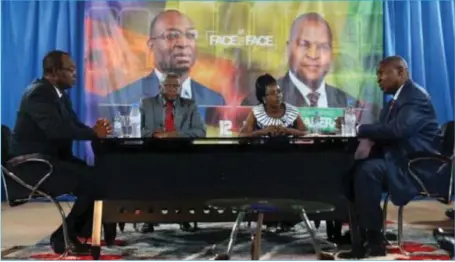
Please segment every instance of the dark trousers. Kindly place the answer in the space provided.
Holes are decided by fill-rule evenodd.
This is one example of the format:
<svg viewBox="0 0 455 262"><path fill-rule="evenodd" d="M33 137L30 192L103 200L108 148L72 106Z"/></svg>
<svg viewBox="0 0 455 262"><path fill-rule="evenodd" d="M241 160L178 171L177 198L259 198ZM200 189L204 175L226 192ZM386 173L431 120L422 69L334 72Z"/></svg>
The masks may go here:
<svg viewBox="0 0 455 262"><path fill-rule="evenodd" d="M39 188L53 197L57 197L64 194L74 194L77 198L70 212L66 217L66 221L69 231L70 239L76 240L78 232L93 218L93 204L95 195L101 187L96 185L93 169L80 159L72 157L65 159L56 159L54 158L48 159L53 167L53 171L51 175ZM27 163L14 168L14 173L25 182L31 185L35 185L48 171L47 165L39 163ZM52 238L56 240L63 240L63 234L62 225L52 234Z"/></svg>
<svg viewBox="0 0 455 262"><path fill-rule="evenodd" d="M386 164L384 159L380 158L371 158L357 162L355 170L352 179L353 200L358 216L360 227L364 229L378 231L382 230L383 225L382 216L382 210L380 205L382 193L386 187Z"/></svg>

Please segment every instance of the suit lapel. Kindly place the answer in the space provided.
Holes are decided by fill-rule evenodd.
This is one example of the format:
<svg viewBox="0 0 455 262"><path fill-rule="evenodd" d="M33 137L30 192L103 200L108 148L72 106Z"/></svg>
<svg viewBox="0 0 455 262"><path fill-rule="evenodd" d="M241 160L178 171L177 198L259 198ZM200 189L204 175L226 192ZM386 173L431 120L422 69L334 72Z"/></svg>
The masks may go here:
<svg viewBox="0 0 455 262"><path fill-rule="evenodd" d="M297 88L292 82L289 76L289 71L284 78L281 84L281 86L283 94L283 98L284 102L286 102L297 107L307 107L309 106L304 98Z"/></svg>
<svg viewBox="0 0 455 262"><path fill-rule="evenodd" d="M191 90L192 96L191 96L193 101L203 101L203 97L204 97L203 93L203 89L198 87L201 87L194 82L196 81L191 80Z"/></svg>
<svg viewBox="0 0 455 262"><path fill-rule="evenodd" d="M154 103L152 104L154 128L164 128L164 114L163 103L161 97L158 95L154 97Z"/></svg>
<svg viewBox="0 0 455 262"><path fill-rule="evenodd" d="M410 97L409 93L413 87L413 84L409 79L403 86L397 99L391 107L390 103L389 103L387 112L386 117L386 122L388 122L394 118L395 118L399 108L407 101Z"/></svg>
<svg viewBox="0 0 455 262"><path fill-rule="evenodd" d="M184 111L183 105L182 101L183 102L181 98L180 98L176 101L175 106L174 119L174 123L175 127L179 130L181 129L183 117Z"/></svg>
<svg viewBox="0 0 455 262"><path fill-rule="evenodd" d="M328 107L338 107L343 103L339 103L341 102L336 100L338 100L338 98L335 92L335 89L331 88L330 89L326 83L325 86L324 86L327 97Z"/></svg>

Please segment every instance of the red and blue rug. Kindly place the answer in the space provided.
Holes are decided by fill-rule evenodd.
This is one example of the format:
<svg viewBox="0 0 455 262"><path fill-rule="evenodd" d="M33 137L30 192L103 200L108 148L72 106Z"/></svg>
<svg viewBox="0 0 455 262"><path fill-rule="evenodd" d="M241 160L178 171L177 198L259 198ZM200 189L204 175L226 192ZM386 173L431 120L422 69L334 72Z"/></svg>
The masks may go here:
<svg viewBox="0 0 455 262"><path fill-rule="evenodd" d="M233 223L201 223L198 231L190 233L180 230L179 225L161 225L155 229L155 233L143 234L135 231L131 224L127 224L124 232L118 234L116 247L102 247L102 260L205 260L210 259L217 253L225 251L231 228ZM316 260L308 234L304 229L297 226L295 231L277 234L270 232L264 232L261 250L261 260ZM406 251L412 253L410 256L402 254L397 247L388 247L388 255L384 257L369 258L376 260L452 260L445 251L438 249L430 231L405 227L405 243L404 247ZM2 259L21 260L53 260L59 258L51 250L48 238L33 246L17 247L2 252ZM250 260L250 235L254 227L254 222L250 229L245 222L241 228L236 244L233 250L232 260ZM67 257L66 260L91 260L91 256L82 256L80 257ZM318 231L318 237L325 239L325 227L322 223ZM389 223L389 228L392 232L396 232L396 227L394 223ZM323 249L329 247L323 244Z"/></svg>

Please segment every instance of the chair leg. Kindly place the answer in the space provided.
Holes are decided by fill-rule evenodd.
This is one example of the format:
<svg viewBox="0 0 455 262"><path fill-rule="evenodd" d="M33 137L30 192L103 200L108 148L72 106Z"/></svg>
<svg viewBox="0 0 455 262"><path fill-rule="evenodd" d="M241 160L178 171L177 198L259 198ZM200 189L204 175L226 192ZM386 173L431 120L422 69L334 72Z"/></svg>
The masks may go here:
<svg viewBox="0 0 455 262"><path fill-rule="evenodd" d="M400 206L398 210L398 226L397 243L399 248L401 252L405 255L409 255L409 253L408 252L404 250L403 245L403 214L404 206Z"/></svg>
<svg viewBox="0 0 455 262"><path fill-rule="evenodd" d="M92 241L91 245L92 245L91 251L93 259L94 260L99 260L99 259L101 252L101 237L102 219L103 201L98 200L94 202L93 222L92 235Z"/></svg>
<svg viewBox="0 0 455 262"><path fill-rule="evenodd" d="M264 215L263 213L259 213L258 215L256 229L252 238L252 239L251 260L259 260L261 251L261 247L262 229Z"/></svg>
<svg viewBox="0 0 455 262"><path fill-rule="evenodd" d="M321 254L321 248L319 242L319 241L316 236L316 233L311 224L310 220L309 220L305 210L303 209L300 214L301 218L303 221L306 228L306 229L310 235L311 241L312 239L312 244L317 257L317 259L320 259L322 257Z"/></svg>
<svg viewBox="0 0 455 262"><path fill-rule="evenodd" d="M224 254L217 254L213 260L230 260L230 256L235 243L235 242L239 228L239 227L245 216L246 212L244 211L239 211L235 222L231 232L229 241L226 253Z"/></svg>
<svg viewBox="0 0 455 262"><path fill-rule="evenodd" d="M61 258L66 256L69 254L72 247L71 242L70 244L68 229L66 221L66 215L62 207L57 201L56 199L49 195L39 190L34 191L44 197L53 203L57 208L61 217L62 221L63 232L65 247L65 252L60 255L59 257Z"/></svg>
<svg viewBox="0 0 455 262"><path fill-rule="evenodd" d="M387 232L387 213L388 203L390 198L390 194L386 194L385 200L384 200L382 212L383 212L383 232L384 240L386 245L391 245L391 244L387 238L386 234Z"/></svg>
<svg viewBox="0 0 455 262"><path fill-rule="evenodd" d="M140 232L140 230L138 226L138 223L133 223L133 227L135 231L136 232Z"/></svg>

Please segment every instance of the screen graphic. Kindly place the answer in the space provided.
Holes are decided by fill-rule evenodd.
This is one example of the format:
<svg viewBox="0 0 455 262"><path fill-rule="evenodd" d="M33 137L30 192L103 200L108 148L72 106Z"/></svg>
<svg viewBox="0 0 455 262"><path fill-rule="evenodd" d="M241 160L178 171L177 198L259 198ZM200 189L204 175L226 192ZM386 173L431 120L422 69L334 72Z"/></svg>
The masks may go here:
<svg viewBox="0 0 455 262"><path fill-rule="evenodd" d="M182 96L195 100L207 129L207 136L216 137L235 136L252 107L258 104L255 94L255 81L258 76L268 72L278 80L286 102L298 107L305 123L310 126L308 119L314 112L307 95L309 88L317 89L319 93L317 105L327 130L334 129L333 117L342 114L340 110L350 103L362 108L360 115L361 122L370 122L376 117L382 104L382 94L376 85L376 67L383 54L383 36L382 3L378 1L288 1L212 1L136 1L86 1L85 39L86 51L85 85L87 96L87 120L91 125L98 116L112 118L116 111L126 115L130 106L144 98L158 96L160 88L160 82L166 72L175 72L182 76Z"/></svg>

